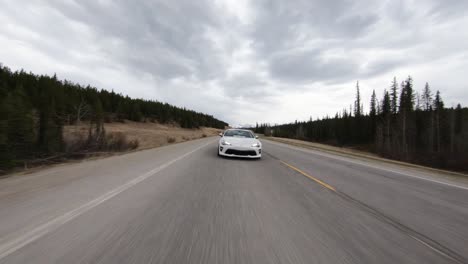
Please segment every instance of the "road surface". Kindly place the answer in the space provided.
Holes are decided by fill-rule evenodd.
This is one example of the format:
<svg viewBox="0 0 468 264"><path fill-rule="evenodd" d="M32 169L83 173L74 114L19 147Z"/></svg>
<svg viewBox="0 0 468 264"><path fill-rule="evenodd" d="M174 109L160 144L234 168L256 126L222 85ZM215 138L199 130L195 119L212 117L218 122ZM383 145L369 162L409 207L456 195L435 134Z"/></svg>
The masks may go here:
<svg viewBox="0 0 468 264"><path fill-rule="evenodd" d="M468 186L465 179L456 179L399 166L338 156L272 142L264 141L264 157L260 160L246 160L219 158L216 154L216 138L206 138L154 149L102 159L59 166L29 174L0 179L0 263L310 263L468 263Z"/></svg>

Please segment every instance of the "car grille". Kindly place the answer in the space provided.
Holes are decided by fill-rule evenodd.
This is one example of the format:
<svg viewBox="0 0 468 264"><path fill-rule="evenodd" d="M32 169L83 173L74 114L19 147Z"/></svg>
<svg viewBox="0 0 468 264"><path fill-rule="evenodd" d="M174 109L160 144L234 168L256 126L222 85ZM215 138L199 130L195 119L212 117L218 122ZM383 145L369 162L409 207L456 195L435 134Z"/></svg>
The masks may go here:
<svg viewBox="0 0 468 264"><path fill-rule="evenodd" d="M247 156L255 156L258 154L255 151L251 150L241 150L229 149L224 153L232 155Z"/></svg>

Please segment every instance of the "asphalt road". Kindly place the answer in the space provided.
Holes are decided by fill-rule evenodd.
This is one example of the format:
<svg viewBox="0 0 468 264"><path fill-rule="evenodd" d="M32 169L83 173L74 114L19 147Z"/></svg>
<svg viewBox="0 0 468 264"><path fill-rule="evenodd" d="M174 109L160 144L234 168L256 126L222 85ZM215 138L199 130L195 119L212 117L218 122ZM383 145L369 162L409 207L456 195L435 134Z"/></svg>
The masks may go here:
<svg viewBox="0 0 468 264"><path fill-rule="evenodd" d="M468 185L465 180L400 166L333 155L264 141L264 157L260 160L227 159L216 157L216 138L207 138L175 145L97 160L59 166L29 174L0 179L0 263L456 263L468 263Z"/></svg>

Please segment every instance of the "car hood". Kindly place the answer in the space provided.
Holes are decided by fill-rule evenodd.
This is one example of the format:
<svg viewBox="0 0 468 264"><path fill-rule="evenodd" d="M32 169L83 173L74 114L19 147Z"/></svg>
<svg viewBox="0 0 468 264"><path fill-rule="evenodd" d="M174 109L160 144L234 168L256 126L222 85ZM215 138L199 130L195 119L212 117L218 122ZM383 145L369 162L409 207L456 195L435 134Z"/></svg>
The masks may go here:
<svg viewBox="0 0 468 264"><path fill-rule="evenodd" d="M230 143L234 146L249 147L253 144L259 142L257 139L253 138L246 138L228 137L223 137L219 140L221 141L224 140Z"/></svg>

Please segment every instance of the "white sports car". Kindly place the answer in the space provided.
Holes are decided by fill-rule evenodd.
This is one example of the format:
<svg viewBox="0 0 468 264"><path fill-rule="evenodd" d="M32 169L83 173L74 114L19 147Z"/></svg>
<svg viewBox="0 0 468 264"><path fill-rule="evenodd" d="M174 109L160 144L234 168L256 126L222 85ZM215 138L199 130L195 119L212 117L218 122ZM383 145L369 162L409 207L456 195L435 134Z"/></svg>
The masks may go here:
<svg viewBox="0 0 468 264"><path fill-rule="evenodd" d="M254 135L251 131L247 130L239 129L229 129L219 134L221 137L219 141L218 148L218 156L236 157L257 158L261 158L262 150L262 143L258 140L258 136Z"/></svg>

